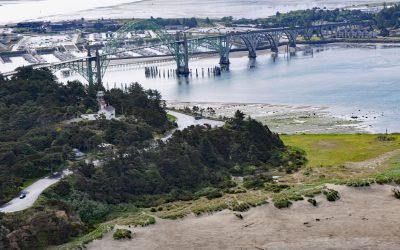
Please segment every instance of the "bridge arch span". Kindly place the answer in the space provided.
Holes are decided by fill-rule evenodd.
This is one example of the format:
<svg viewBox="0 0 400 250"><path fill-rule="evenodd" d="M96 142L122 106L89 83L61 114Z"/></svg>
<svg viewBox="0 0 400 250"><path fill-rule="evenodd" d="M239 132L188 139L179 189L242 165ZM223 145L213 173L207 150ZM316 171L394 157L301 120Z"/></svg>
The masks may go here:
<svg viewBox="0 0 400 250"><path fill-rule="evenodd" d="M270 47L271 51L277 53L279 50L279 44L282 34L281 32L275 32L273 33L268 32L262 33L259 36L259 46L260 42L262 42L266 41L270 44L271 48Z"/></svg>

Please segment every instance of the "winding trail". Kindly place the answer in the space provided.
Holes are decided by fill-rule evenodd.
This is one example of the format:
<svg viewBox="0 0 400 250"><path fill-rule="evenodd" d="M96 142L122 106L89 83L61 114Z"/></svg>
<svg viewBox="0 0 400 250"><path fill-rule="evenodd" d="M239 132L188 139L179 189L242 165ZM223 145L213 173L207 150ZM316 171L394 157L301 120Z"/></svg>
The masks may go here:
<svg viewBox="0 0 400 250"><path fill-rule="evenodd" d="M397 155L400 155L400 149L395 149L397 150L390 151L378 156L374 158L369 159L359 162L347 162L345 165L349 167L360 168L369 168L374 169L381 166Z"/></svg>

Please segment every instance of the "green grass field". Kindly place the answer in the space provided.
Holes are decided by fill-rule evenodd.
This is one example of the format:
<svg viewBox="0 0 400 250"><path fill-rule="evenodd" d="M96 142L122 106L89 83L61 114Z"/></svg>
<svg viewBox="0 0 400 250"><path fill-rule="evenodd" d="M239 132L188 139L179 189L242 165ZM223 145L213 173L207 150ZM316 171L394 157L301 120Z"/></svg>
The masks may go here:
<svg viewBox="0 0 400 250"><path fill-rule="evenodd" d="M377 139L378 135L370 134L347 134L343 135L331 134L306 135L282 135L281 137L285 144L301 148L306 151L308 160L308 166L312 167L325 166L333 166L343 164L347 162L358 162L363 161L377 157L383 154L400 148L400 134L388 135L396 140L392 141L381 141Z"/></svg>
<svg viewBox="0 0 400 250"><path fill-rule="evenodd" d="M170 114L167 114L167 118L172 122L174 122L178 119L176 117Z"/></svg>

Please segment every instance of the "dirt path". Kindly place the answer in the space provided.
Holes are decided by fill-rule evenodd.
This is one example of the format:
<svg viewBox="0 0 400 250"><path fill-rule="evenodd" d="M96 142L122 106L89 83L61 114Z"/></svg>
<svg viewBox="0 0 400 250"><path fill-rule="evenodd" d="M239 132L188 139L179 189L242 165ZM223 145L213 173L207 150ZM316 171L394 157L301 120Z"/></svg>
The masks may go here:
<svg viewBox="0 0 400 250"><path fill-rule="evenodd" d="M400 149L398 149L383 154L377 157L363 161L359 162L351 162L344 164L347 166L351 168L369 168L374 169L381 166L386 163L393 157L397 155L400 155Z"/></svg>
<svg viewBox="0 0 400 250"><path fill-rule="evenodd" d="M386 185L374 185L366 188L354 188L343 186L331 186L340 192L341 199L333 203L326 201L324 197L317 197L319 205L316 209L306 201L295 202L291 209L280 210L269 204L255 208L243 214L243 220L236 217L232 212L227 210L208 216L197 217L193 216L173 221L167 220L158 220L157 224L144 228L134 228L136 235L134 239L127 241L113 241L111 232L102 239L89 244L88 249L119 249L138 249L142 250L169 249L194 249L198 250L203 249L211 250L218 249L315 249L400 249L400 226L398 222L400 218L399 208L400 202L391 195L392 186Z"/></svg>

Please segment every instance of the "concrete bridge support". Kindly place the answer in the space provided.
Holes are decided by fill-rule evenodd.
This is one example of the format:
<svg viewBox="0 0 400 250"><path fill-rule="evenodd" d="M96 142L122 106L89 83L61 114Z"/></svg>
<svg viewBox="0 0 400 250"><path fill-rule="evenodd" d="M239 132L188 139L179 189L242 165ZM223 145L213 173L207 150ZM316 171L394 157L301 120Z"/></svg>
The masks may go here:
<svg viewBox="0 0 400 250"><path fill-rule="evenodd" d="M177 67L177 75L180 76L187 76L190 74L189 67L189 57L188 42L187 38L186 33L183 33L183 40L181 40L182 38L182 33L176 33L176 41L175 48Z"/></svg>
<svg viewBox="0 0 400 250"><path fill-rule="evenodd" d="M279 52L279 42L282 35L282 33L277 31L275 32L269 33L267 36L269 39L271 46L271 51L277 53Z"/></svg>
<svg viewBox="0 0 400 250"><path fill-rule="evenodd" d="M98 86L102 86L102 73L101 62L101 58L99 52L99 51L100 50L96 49L95 68L96 66L96 77Z"/></svg>
<svg viewBox="0 0 400 250"><path fill-rule="evenodd" d="M291 31L288 31L284 32L288 40L289 46L289 47L294 48L296 47L296 41L298 36L298 32L295 30Z"/></svg>
<svg viewBox="0 0 400 250"><path fill-rule="evenodd" d="M231 38L230 36L227 36L219 38L219 46L218 50L220 57L220 61L219 63L222 69L229 70L230 61L229 59L229 55L231 47Z"/></svg>
<svg viewBox="0 0 400 250"><path fill-rule="evenodd" d="M93 85L94 81L93 76L93 69L92 64L93 58L91 56L91 51L89 46L87 50L88 51L87 56L88 56L87 61L87 74L86 72L88 79L87 78L89 85Z"/></svg>
<svg viewBox="0 0 400 250"><path fill-rule="evenodd" d="M259 42L259 38L257 34L251 33L249 34L245 34L240 36L241 40L242 39L246 46L249 52L248 57L251 58L255 58L257 57L256 50Z"/></svg>

